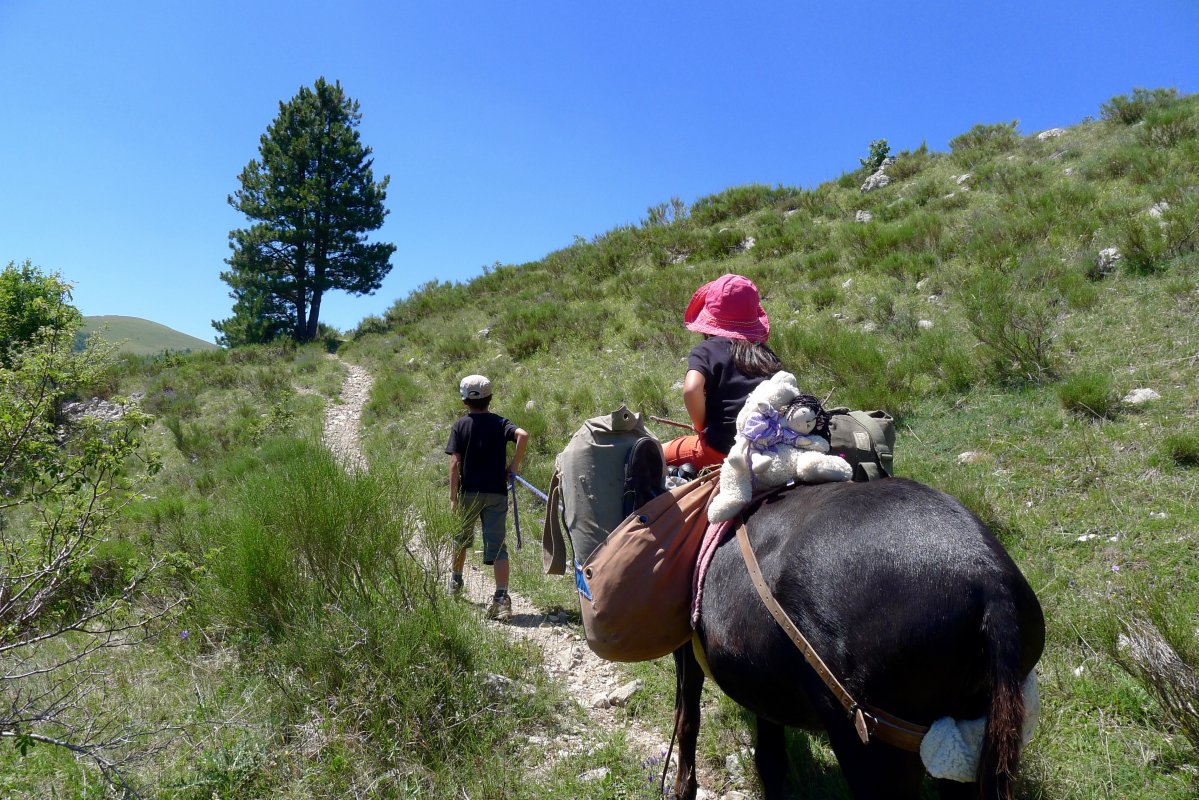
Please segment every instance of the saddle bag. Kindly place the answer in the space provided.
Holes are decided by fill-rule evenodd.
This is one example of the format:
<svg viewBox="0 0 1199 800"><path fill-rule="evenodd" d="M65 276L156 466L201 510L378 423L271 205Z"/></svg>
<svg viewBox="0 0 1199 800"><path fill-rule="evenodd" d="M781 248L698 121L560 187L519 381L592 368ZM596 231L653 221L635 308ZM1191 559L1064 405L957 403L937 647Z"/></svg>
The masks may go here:
<svg viewBox="0 0 1199 800"><path fill-rule="evenodd" d="M893 475L894 418L885 411L853 411L843 407L829 410L829 431L830 453L844 458L853 468L853 481L860 482L879 479Z"/></svg>
<svg viewBox="0 0 1199 800"><path fill-rule="evenodd" d="M671 653L691 638L690 607L694 570L703 536L708 524L706 507L719 484L718 471L659 495L627 517L587 559L577 575L582 621L589 648L604 659L629 662L651 660Z"/></svg>

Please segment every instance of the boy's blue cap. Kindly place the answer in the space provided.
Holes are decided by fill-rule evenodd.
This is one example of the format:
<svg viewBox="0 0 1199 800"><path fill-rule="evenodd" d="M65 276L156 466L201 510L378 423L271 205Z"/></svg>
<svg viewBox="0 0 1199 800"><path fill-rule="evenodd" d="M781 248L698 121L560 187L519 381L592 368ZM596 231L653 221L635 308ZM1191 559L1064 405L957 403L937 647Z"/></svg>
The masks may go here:
<svg viewBox="0 0 1199 800"><path fill-rule="evenodd" d="M492 396L492 388L490 380L486 377L482 375L470 375L462 379L460 386L460 393L463 400L474 399L482 399Z"/></svg>

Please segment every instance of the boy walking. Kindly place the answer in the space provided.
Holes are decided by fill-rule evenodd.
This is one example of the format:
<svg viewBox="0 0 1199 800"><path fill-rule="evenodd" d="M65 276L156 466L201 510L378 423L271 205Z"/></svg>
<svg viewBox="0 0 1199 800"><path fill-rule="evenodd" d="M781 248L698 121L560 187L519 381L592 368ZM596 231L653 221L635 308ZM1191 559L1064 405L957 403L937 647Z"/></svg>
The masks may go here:
<svg viewBox="0 0 1199 800"><path fill-rule="evenodd" d="M505 621L511 618L511 600L508 594L509 564L505 542L508 483L510 476L517 473L524 456L529 436L526 431L488 410L492 397L492 383L483 375L469 375L460 382L460 395L469 412L454 423L445 451L450 457L450 504L453 511L463 510L463 527L457 539L449 585L450 594L458 594L463 586L462 572L468 548L473 544L475 519L481 520L484 549L483 563L494 567L496 592L487 612L487 618ZM513 459L506 463L506 442L516 442Z"/></svg>

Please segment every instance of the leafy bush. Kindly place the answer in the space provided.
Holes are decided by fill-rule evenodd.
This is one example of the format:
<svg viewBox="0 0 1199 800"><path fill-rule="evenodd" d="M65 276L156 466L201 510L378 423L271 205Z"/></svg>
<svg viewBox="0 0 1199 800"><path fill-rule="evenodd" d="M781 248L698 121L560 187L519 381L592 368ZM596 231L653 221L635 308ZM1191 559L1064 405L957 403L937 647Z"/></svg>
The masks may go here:
<svg viewBox="0 0 1199 800"><path fill-rule="evenodd" d="M1009 123L985 124L978 124L965 133L951 139L949 143L954 160L968 167L999 154L1015 149L1021 141L1017 128L1017 120Z"/></svg>
<svg viewBox="0 0 1199 800"><path fill-rule="evenodd" d="M890 154L890 147L886 139L878 139L871 142L869 146L869 152L867 157L859 160L864 170L868 173L874 173L879 169L884 161Z"/></svg>
<svg viewBox="0 0 1199 800"><path fill-rule="evenodd" d="M1110 416L1117 406L1117 399L1110 374L1096 371L1084 371L1072 374L1063 382L1057 386L1056 392L1063 408L1069 411L1095 417L1101 419Z"/></svg>
<svg viewBox="0 0 1199 800"><path fill-rule="evenodd" d="M1131 95L1120 95L1112 97L1109 101L1101 105L1101 115L1104 120L1129 125L1139 122L1147 116L1151 111L1169 106L1178 98L1177 90L1172 88L1157 88L1153 89L1135 88Z"/></svg>

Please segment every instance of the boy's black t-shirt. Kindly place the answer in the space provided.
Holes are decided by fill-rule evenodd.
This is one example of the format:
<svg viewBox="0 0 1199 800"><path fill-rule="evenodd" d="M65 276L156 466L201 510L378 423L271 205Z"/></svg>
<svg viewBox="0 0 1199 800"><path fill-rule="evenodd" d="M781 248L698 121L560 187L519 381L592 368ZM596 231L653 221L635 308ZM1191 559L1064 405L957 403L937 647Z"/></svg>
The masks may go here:
<svg viewBox="0 0 1199 800"><path fill-rule="evenodd" d="M453 427L445 450L446 454L458 454L462 458L460 491L504 494L507 490L507 465L506 442L516 440L517 426L507 419L490 412L472 412L458 419Z"/></svg>
<svg viewBox="0 0 1199 800"><path fill-rule="evenodd" d="M689 354L688 369L698 371L705 376L706 442L713 448L727 454L734 443L736 432L736 418L751 391L766 379L762 377L746 377L736 369L732 357L732 341L725 337L711 337L698 344Z"/></svg>

